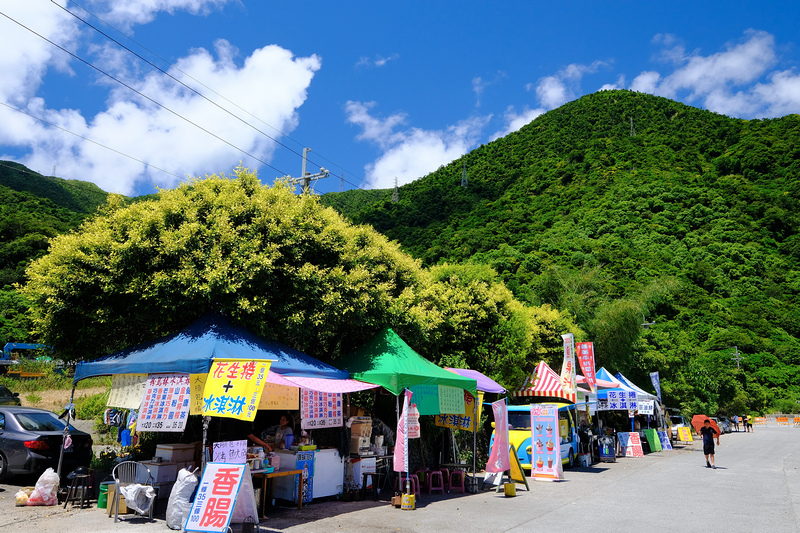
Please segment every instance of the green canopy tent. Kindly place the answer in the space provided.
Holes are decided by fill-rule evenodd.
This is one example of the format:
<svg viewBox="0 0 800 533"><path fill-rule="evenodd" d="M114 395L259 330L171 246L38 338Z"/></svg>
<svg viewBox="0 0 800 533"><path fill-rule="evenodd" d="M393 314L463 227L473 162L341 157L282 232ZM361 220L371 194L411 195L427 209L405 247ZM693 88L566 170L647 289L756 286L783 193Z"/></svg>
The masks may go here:
<svg viewBox="0 0 800 533"><path fill-rule="evenodd" d="M336 364L350 372L351 378L381 386L396 396L400 395L403 391L421 385L439 385L464 389L477 398L477 380L459 375L444 369L426 359L411 348L390 328L384 328L363 346L347 355ZM473 437L473 459L475 455L475 442ZM473 460L473 477L475 476L475 465ZM399 404L397 405L397 415L399 420Z"/></svg>
<svg viewBox="0 0 800 533"><path fill-rule="evenodd" d="M477 396L477 383L475 379L464 377L444 369L426 359L411 348L390 328L385 328L363 346L347 355L336 363L339 367L350 372L351 378L381 386L397 396L405 389L418 385L442 385L460 388L470 392L473 396Z"/></svg>

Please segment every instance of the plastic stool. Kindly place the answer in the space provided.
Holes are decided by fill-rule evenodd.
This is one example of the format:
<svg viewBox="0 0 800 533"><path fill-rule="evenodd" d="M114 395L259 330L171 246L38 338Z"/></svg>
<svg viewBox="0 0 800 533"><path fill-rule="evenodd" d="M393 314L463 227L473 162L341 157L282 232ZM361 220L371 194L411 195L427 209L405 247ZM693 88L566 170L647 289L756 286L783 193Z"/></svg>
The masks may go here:
<svg viewBox="0 0 800 533"><path fill-rule="evenodd" d="M438 470L429 472L429 477L427 490L429 495L430 495L432 491L439 491L443 494L445 493L445 489L443 477L442 472Z"/></svg>
<svg viewBox="0 0 800 533"><path fill-rule="evenodd" d="M420 496L419 479L416 474L411 474L409 477L410 482L412 491L415 495ZM396 479L395 486L396 491L400 492L404 492L404 485L406 476L404 474L406 473L400 473Z"/></svg>
<svg viewBox="0 0 800 533"><path fill-rule="evenodd" d="M76 500L80 502L80 509L84 508L84 506L89 504L90 497L89 497L88 492L90 487L89 476L88 474L74 476L65 500L64 507L66 510L68 502L72 502L74 508ZM78 496L78 491L80 491L80 496Z"/></svg>
<svg viewBox="0 0 800 533"><path fill-rule="evenodd" d="M420 489L425 490L428 485L429 481L429 476L430 468L420 468L415 471L415 475L417 475L420 482Z"/></svg>
<svg viewBox="0 0 800 533"><path fill-rule="evenodd" d="M464 472L461 470L453 470L450 475L450 490L453 491L458 490L462 493L465 493L465 485Z"/></svg>
<svg viewBox="0 0 800 533"><path fill-rule="evenodd" d="M366 494L367 486L367 478L369 478L372 489L373 500L376 501L378 500L378 488L382 474L376 473L362 473L361 497L363 501Z"/></svg>
<svg viewBox="0 0 800 533"><path fill-rule="evenodd" d="M451 471L446 468L439 468L441 469L437 469L442 473L443 479L443 483L446 491L449 493L450 472Z"/></svg>

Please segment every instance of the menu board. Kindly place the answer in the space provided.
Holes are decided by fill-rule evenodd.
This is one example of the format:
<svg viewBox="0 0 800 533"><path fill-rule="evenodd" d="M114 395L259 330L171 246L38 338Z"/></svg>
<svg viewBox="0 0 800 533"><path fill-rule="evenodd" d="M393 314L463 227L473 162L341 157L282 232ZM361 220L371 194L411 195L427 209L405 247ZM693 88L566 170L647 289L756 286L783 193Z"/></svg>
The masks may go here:
<svg viewBox="0 0 800 533"><path fill-rule="evenodd" d="M476 427L476 422L479 422L482 409L483 396L483 392L479 390L477 401L468 391L462 391L466 407L466 414L462 415L458 414L440 414L435 416L434 422L436 426L469 431L474 431Z"/></svg>
<svg viewBox="0 0 800 533"><path fill-rule="evenodd" d="M174 373L170 374L149 374L137 423L137 430L141 431L162 432L182 432L185 428L190 406L190 379L188 374L182 373Z"/></svg>
<svg viewBox="0 0 800 533"><path fill-rule="evenodd" d="M535 479L559 480L563 478L561 459L558 414L558 406L553 404L531 404L532 455L531 476Z"/></svg>
<svg viewBox="0 0 800 533"><path fill-rule="evenodd" d="M465 404L464 389L443 385L439 385L438 389L439 397L439 413L444 414L455 414L462 415L466 413Z"/></svg>
<svg viewBox="0 0 800 533"><path fill-rule="evenodd" d="M131 409L139 409L141 405L147 383L148 374L121 374L112 376L112 384L107 403L108 407L124 408Z"/></svg>
<svg viewBox="0 0 800 533"><path fill-rule="evenodd" d="M239 440L235 441L226 441L213 443L212 456L213 461L217 463L238 464L243 464L247 462L247 440Z"/></svg>
<svg viewBox="0 0 800 533"><path fill-rule="evenodd" d="M301 389L301 429L311 429L329 427L338 427L343 425L342 404L342 394L314 391L306 389Z"/></svg>
<svg viewBox="0 0 800 533"><path fill-rule="evenodd" d="M260 410L289 410L291 411L299 409L299 388L265 382L258 408Z"/></svg>

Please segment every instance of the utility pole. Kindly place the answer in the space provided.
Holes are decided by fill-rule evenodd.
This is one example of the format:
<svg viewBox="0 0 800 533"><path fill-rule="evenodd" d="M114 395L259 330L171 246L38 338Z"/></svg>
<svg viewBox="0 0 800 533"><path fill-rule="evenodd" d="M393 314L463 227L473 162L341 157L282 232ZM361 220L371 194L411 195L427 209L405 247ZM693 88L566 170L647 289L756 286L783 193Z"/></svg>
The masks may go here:
<svg viewBox="0 0 800 533"><path fill-rule="evenodd" d="M737 369L741 368L740 367L740 363L742 359L741 354L738 350L738 346L735 346L734 351L735 352L729 352L733 354L732 360L733 359L737 364Z"/></svg>
<svg viewBox="0 0 800 533"><path fill-rule="evenodd" d="M630 136L633 137L635 136L635 132L633 118L631 115L630 120Z"/></svg>
<svg viewBox="0 0 800 533"><path fill-rule="evenodd" d="M329 176L329 171L321 166L319 173L311 174L306 171L307 163L307 156L311 149L309 148L303 148L303 157L300 177L294 178L289 176L290 180L293 185L300 183L302 188L303 192L309 192L311 182L320 179L325 178Z"/></svg>
<svg viewBox="0 0 800 533"><path fill-rule="evenodd" d="M398 181L396 176L395 178L395 182L394 189L392 194L391 201L396 204L399 200L399 196Z"/></svg>
<svg viewBox="0 0 800 533"><path fill-rule="evenodd" d="M468 187L468 178L465 161L462 161L462 176L461 185L464 189Z"/></svg>

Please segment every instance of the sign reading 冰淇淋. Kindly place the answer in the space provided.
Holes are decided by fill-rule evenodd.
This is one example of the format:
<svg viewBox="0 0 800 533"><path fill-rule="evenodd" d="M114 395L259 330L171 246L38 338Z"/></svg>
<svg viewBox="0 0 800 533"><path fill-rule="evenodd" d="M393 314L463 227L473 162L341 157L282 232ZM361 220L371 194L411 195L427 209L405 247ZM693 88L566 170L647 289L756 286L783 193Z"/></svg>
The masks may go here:
<svg viewBox="0 0 800 533"><path fill-rule="evenodd" d="M190 380L188 374L178 373L170 374L149 374L145 388L137 423L138 431L163 432L180 432L184 430L189 413L190 401Z"/></svg>
<svg viewBox="0 0 800 533"><path fill-rule="evenodd" d="M203 394L203 416L225 417L251 421L255 418L263 388L271 361L258 360L215 359L208 374Z"/></svg>
<svg viewBox="0 0 800 533"><path fill-rule="evenodd" d="M475 422L480 420L482 410L483 392L479 390L477 402L468 391L463 391L466 414L439 414L435 416L434 421L436 426L469 431L474 431L476 427Z"/></svg>
<svg viewBox="0 0 800 533"><path fill-rule="evenodd" d="M245 471L245 465L236 465L220 463L208 463L196 492L196 496L184 528L187 531L212 532L221 532L226 531L231 519L240 485Z"/></svg>
<svg viewBox="0 0 800 533"><path fill-rule="evenodd" d="M112 376L112 384L106 406L111 407L133 409L140 409L147 383L148 378L148 374L123 374Z"/></svg>
<svg viewBox="0 0 800 533"><path fill-rule="evenodd" d="M343 422L342 393L334 393L314 391L306 389L302 389L301 396L301 429L310 429L342 426Z"/></svg>
<svg viewBox="0 0 800 533"><path fill-rule="evenodd" d="M598 398L597 402L597 410L637 410L638 408L637 396L635 391L621 391L611 390L606 392L606 398Z"/></svg>
<svg viewBox="0 0 800 533"><path fill-rule="evenodd" d="M558 413L558 406L553 404L531 404L532 455L531 475L534 479L557 480L564 478L561 461Z"/></svg>

